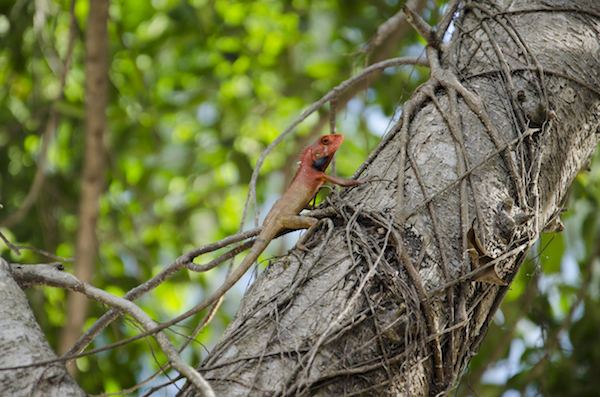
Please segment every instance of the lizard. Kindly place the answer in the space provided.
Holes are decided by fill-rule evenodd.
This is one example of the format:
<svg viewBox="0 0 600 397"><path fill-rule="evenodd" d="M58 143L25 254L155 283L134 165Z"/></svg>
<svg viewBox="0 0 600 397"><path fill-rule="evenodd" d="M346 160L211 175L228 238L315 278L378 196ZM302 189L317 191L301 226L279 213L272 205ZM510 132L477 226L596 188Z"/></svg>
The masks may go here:
<svg viewBox="0 0 600 397"><path fill-rule="evenodd" d="M282 196L272 207L265 218L262 229L246 256L238 267L213 294L201 303L204 308L215 302L229 290L247 271L267 247L271 240L283 229L308 229L316 225L318 220L312 217L299 215L300 212L308 206L320 187L326 182L333 183L345 187L355 186L365 181L340 179L324 173L344 138L343 134L331 134L319 137L314 144L304 149L300 155L299 167L290 184Z"/></svg>

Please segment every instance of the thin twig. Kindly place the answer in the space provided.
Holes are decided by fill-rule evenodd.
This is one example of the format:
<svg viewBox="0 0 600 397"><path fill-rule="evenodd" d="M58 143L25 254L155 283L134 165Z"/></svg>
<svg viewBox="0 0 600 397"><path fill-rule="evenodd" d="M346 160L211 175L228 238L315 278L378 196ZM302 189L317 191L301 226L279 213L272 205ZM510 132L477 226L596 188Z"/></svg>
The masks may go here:
<svg viewBox="0 0 600 397"><path fill-rule="evenodd" d="M23 250L27 250L35 252L39 254L47 257L54 260L64 262L72 262L76 260L76 258L71 258L61 257L45 251L34 247L26 246L17 246L16 248Z"/></svg>
<svg viewBox="0 0 600 397"><path fill-rule="evenodd" d="M452 21L457 10L460 4L461 0L451 0L448 5L448 7L441 21L438 26L437 31L437 38L439 42L441 42Z"/></svg>
<svg viewBox="0 0 600 397"><path fill-rule="evenodd" d="M434 29L418 14L413 11L409 6L405 4L402 9L405 13L407 17L407 21L411 24L418 34L430 45L437 47L438 42L437 40L437 36Z"/></svg>
<svg viewBox="0 0 600 397"><path fill-rule="evenodd" d="M426 58L412 57L398 57L382 61L369 66L360 72L341 83L324 96L318 101L314 103L293 122L275 139L270 143L260 156L254 168L249 185L249 193L245 203L244 217L251 199L256 196L255 191L259 172L266 157L295 127L320 108L326 103L355 84L365 79L371 74L385 69L391 67L405 65L429 66Z"/></svg>
<svg viewBox="0 0 600 397"><path fill-rule="evenodd" d="M0 237L10 249L18 255L22 255L21 254L18 247L14 245L0 232Z"/></svg>
<svg viewBox="0 0 600 397"><path fill-rule="evenodd" d="M198 271L208 270L213 267L209 262L203 270L201 265L196 265L191 262L194 258L203 254L217 250L231 244L256 235L262 230L262 227L252 229L246 232L233 235L216 242L197 248L190 250L160 271L157 275L129 291L125 294L124 298L130 300L134 300L160 285L178 271L184 267L190 268L191 270ZM93 324L79 339L62 357L72 356L82 352L102 330L112 322L120 314L116 311L111 309ZM221 263L229 258L225 257L220 263L218 258L212 261L211 264ZM225 255L231 254L231 252Z"/></svg>

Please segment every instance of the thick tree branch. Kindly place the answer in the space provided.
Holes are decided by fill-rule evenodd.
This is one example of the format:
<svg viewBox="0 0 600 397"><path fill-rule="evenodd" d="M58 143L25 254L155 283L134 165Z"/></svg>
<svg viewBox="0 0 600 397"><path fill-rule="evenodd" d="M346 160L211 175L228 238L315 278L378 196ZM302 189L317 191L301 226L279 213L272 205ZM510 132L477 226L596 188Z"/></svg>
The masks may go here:
<svg viewBox="0 0 600 397"><path fill-rule="evenodd" d="M85 68L86 72L85 127L85 151L81 184L81 197L79 205L76 250L78 258L74 266L74 275L83 282L91 281L97 252L96 227L99 211L99 201L104 189L105 148L103 143L106 126L106 109L108 101L108 18L109 0L98 0L90 2L86 35L86 57ZM67 304L69 314L67 324L60 334L59 351L63 352L68 350L78 338L87 314L88 301L75 294L69 294ZM68 368L75 373L76 369L73 365Z"/></svg>
<svg viewBox="0 0 600 397"><path fill-rule="evenodd" d="M157 328L157 323L141 309L129 300L121 298L79 280L71 274L61 271L60 266L51 265L12 265L15 281L24 286L42 285L66 289L83 294L88 298L107 305L131 316L147 330ZM158 332L153 335L159 345L169 360L172 367L176 369L198 388L206 397L214 397L215 395L211 388L198 372L184 362L180 357L176 349L164 332Z"/></svg>

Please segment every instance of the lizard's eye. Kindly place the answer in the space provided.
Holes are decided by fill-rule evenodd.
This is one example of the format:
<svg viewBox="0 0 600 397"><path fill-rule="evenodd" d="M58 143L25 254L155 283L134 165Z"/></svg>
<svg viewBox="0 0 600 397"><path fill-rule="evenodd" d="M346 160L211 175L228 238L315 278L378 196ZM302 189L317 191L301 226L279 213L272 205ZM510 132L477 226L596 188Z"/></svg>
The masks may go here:
<svg viewBox="0 0 600 397"><path fill-rule="evenodd" d="M326 145L330 143L330 139L328 137L324 137L321 141L322 143Z"/></svg>

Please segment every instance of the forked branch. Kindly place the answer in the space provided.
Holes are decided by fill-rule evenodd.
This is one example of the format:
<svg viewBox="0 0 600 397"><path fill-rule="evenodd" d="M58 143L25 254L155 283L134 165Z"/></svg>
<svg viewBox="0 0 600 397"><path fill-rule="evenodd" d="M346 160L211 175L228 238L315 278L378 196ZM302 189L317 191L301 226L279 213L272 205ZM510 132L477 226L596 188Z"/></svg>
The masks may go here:
<svg viewBox="0 0 600 397"><path fill-rule="evenodd" d="M156 328L156 322L140 308L132 302L126 299L120 298L103 290L81 281L71 274L61 271L62 265L17 265L12 268L16 282L23 282L29 285L35 284L61 288L80 293L91 299L107 305L131 316L147 330ZM162 332L157 332L153 336L169 360L171 366L185 376L207 397L214 397L215 395L211 387L194 368L184 362L166 334Z"/></svg>

